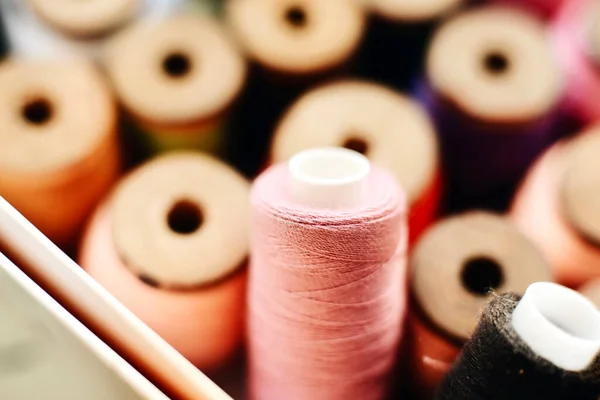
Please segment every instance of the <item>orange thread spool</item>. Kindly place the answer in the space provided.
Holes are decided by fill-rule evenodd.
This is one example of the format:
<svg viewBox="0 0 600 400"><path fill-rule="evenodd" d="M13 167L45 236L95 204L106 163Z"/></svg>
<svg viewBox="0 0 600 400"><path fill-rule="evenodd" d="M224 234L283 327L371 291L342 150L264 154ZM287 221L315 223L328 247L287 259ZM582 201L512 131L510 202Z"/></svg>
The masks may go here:
<svg viewBox="0 0 600 400"><path fill-rule="evenodd" d="M241 343L243 331L246 277L244 266L248 254L249 210L249 183L226 165L208 156L192 153L173 152L155 159L136 169L119 184L114 193L98 210L87 231L81 251L81 266L95 279L182 354L201 369L214 369L231 357Z"/></svg>
<svg viewBox="0 0 600 400"><path fill-rule="evenodd" d="M0 194L47 236L61 247L72 246L86 219L119 176L120 159L116 129L116 110L106 85L92 64L78 58L60 61L8 60L0 65L0 172Z"/></svg>

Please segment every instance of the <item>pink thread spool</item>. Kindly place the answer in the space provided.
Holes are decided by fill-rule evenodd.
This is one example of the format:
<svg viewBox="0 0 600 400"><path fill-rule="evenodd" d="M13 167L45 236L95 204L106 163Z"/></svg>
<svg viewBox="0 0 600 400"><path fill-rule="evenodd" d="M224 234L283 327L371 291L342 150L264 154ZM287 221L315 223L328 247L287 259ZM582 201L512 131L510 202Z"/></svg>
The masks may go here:
<svg viewBox="0 0 600 400"><path fill-rule="evenodd" d="M283 117L276 130L271 148L271 161L275 163L286 161L295 154L306 149L324 146L337 146L349 148L367 156L371 162L387 169L396 177L398 182L406 191L409 208L409 234L411 243L432 223L436 216L440 200L441 182L437 139L433 125L424 109L415 101L378 84L355 80L348 80L318 87L305 94L293 104Z"/></svg>
<svg viewBox="0 0 600 400"><path fill-rule="evenodd" d="M273 166L256 179L252 192L253 222L252 250L249 288L250 376L251 398L260 400L335 399L384 399L401 336L401 327L406 305L404 284L406 240L405 199L393 176L378 167L370 167L368 159L356 152L340 148L317 148L299 153L288 162Z"/></svg>
<svg viewBox="0 0 600 400"><path fill-rule="evenodd" d="M249 184L237 172L211 157L195 153L173 152L152 160L133 171L117 187L114 193L97 211L87 230L81 250L80 265L94 278L149 326L199 368L211 371L231 357L241 343L243 332L246 274L244 266L249 248Z"/></svg>
<svg viewBox="0 0 600 400"><path fill-rule="evenodd" d="M584 120L584 122L600 120L600 102L596 100L600 97L600 4L594 0L574 0L566 2L555 20L553 32L555 48L567 79L567 105L576 116Z"/></svg>
<svg viewBox="0 0 600 400"><path fill-rule="evenodd" d="M559 283L572 287L577 287L595 277L600 277L600 251L598 247L600 235L598 228L600 224L600 214L597 209L598 189L600 185L600 166L598 162L600 151L600 125L588 129L577 137L557 143L544 154L531 169L516 195L511 212L512 217L524 232L529 235L546 256Z"/></svg>

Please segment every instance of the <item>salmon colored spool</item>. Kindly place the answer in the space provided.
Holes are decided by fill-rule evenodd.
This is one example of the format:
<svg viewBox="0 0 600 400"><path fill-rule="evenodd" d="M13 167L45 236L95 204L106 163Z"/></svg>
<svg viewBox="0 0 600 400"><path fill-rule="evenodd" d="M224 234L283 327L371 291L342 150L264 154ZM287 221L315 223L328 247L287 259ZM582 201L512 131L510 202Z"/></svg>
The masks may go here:
<svg viewBox="0 0 600 400"><path fill-rule="evenodd" d="M122 25L131 20L144 0L87 0L83 1L59 0L48 1L44 0L27 0L38 15L49 25L65 34L80 37L101 35Z"/></svg>
<svg viewBox="0 0 600 400"><path fill-rule="evenodd" d="M553 32L555 48L567 79L567 94L568 104L574 113L586 122L600 120L600 104L594 100L600 97L600 4L594 0L572 0L566 1L555 20Z"/></svg>
<svg viewBox="0 0 600 400"><path fill-rule="evenodd" d="M415 372L415 387L422 393L431 393L446 373L458 351L455 344L467 340L476 325L481 311L492 295L510 292L522 294L532 282L553 280L550 269L542 255L526 236L519 232L508 218L487 212L474 211L447 218L437 223L424 233L413 250L410 263L411 286L417 310L413 310L412 327L411 363Z"/></svg>
<svg viewBox="0 0 600 400"><path fill-rule="evenodd" d="M119 184L114 193L97 211L87 231L81 250L81 266L102 285L141 319L199 368L211 370L219 366L235 353L243 337L243 314L245 299L246 273L244 268L249 246L249 183L233 170L211 157L194 153L174 152L155 159L136 169Z"/></svg>
<svg viewBox="0 0 600 400"><path fill-rule="evenodd" d="M409 98L377 84L354 80L324 85L311 90L294 103L281 120L275 133L271 149L271 161L275 163L289 160L294 154L307 149L326 146L350 148L365 155L374 163L384 167L391 171L406 192L409 205L409 226L411 242L435 219L440 198L440 175L438 161L438 147L434 128L427 115L420 105Z"/></svg>
<svg viewBox="0 0 600 400"><path fill-rule="evenodd" d="M174 16L159 22L150 20L138 23L117 36L107 52L106 67L119 99L134 121L147 148L152 152L186 148L197 148L216 153L222 150L228 112L241 92L246 76L246 64L240 53L220 25L209 16L198 14Z"/></svg>
<svg viewBox="0 0 600 400"><path fill-rule="evenodd" d="M598 155L600 151L600 127L596 126L588 129L576 138L559 142L546 152L535 164L517 193L511 212L512 217L521 228L540 248L550 263L559 283L572 287L576 287L595 277L600 277L600 251L597 246L598 240L598 218L595 204L599 182Z"/></svg>
<svg viewBox="0 0 600 400"><path fill-rule="evenodd" d="M76 59L33 61L10 59L0 65L0 194L53 241L59 246L70 247L97 203L117 178L120 168L119 151L116 133L116 112L108 88L97 70L85 60Z"/></svg>

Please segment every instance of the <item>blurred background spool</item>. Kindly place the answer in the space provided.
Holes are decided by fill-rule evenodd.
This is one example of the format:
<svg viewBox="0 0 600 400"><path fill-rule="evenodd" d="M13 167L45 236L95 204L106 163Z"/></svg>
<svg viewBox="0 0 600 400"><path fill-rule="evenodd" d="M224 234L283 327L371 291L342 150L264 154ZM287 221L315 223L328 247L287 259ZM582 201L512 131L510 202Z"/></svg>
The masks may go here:
<svg viewBox="0 0 600 400"><path fill-rule="evenodd" d="M576 287L595 277L600 277L600 233L598 229L600 222L597 207L600 183L600 167L598 163L600 151L600 126L594 126L589 128L577 137L559 142L547 151L531 169L516 195L511 213L513 219L542 251L552 267L559 283L572 287Z"/></svg>
<svg viewBox="0 0 600 400"><path fill-rule="evenodd" d="M564 5L555 19L553 35L556 52L566 77L567 85L566 93L568 110L585 122L596 121L600 120L600 103L594 99L600 98L600 4L594 0L568 0Z"/></svg>
<svg viewBox="0 0 600 400"><path fill-rule="evenodd" d="M116 109L106 84L96 69L85 60L79 59L37 61L7 59L0 66L0 194L56 244L70 251L87 217L116 180L120 169L120 158L116 128Z"/></svg>
<svg viewBox="0 0 600 400"><path fill-rule="evenodd" d="M539 281L552 281L550 270L542 255L529 240L505 217L486 212L473 211L442 220L425 232L414 248L410 261L411 284L414 304L411 331L410 351L411 369L416 375L414 380L415 390L425 397L431 396L435 388L452 364L462 342L469 338L476 325L480 313L489 299L496 294L510 292L522 294L531 283Z"/></svg>
<svg viewBox="0 0 600 400"><path fill-rule="evenodd" d="M118 35L111 44L106 62L107 70L119 99L130 116L132 129L141 142L141 150L151 154L162 151L178 149L199 149L220 155L224 152L227 138L227 121L230 110L242 91L246 76L246 65L242 56L220 25L210 17L199 15L174 16L158 22L152 21L140 22Z"/></svg>
<svg viewBox="0 0 600 400"><path fill-rule="evenodd" d="M550 49L543 23L532 15L518 9L495 6L486 6L461 13L447 21L435 34L428 54L426 71L427 79L416 92L429 109L436 123L441 140L444 170L448 175L448 209L459 211L468 208L489 208L502 211L506 208L514 187L534 158L555 139L562 84L559 69Z"/></svg>
<svg viewBox="0 0 600 400"><path fill-rule="evenodd" d="M553 18L558 12L564 3L565 3L569 0L491 0L496 2L512 6L521 7L526 10L530 12L536 13L545 19L549 20Z"/></svg>
<svg viewBox="0 0 600 400"><path fill-rule="evenodd" d="M353 0L362 2L369 16L369 22L363 48L360 53L360 71L362 76L384 83L403 90L411 89L424 66L424 60L428 44L435 29L442 20L468 2L467 0Z"/></svg>
<svg viewBox="0 0 600 400"><path fill-rule="evenodd" d="M333 400L355 398L376 400L386 398L402 332L402 324L406 310L405 271L406 242L405 199L393 176L380 167L370 165L365 157L353 151L337 148L309 149L296 155L287 163L281 163L271 167L261 174L254 184L251 197L253 210L252 251L249 285L249 370L251 398L265 400L328 399Z"/></svg>
<svg viewBox="0 0 600 400"><path fill-rule="evenodd" d="M204 370L214 370L231 357L241 344L243 332L246 274L244 265L248 254L249 207L248 202L249 184L239 174L217 160L201 154L174 152L155 159L137 168L118 185L114 193L97 211L84 237L80 259L81 266L119 300L194 364Z"/></svg>
<svg viewBox="0 0 600 400"><path fill-rule="evenodd" d="M589 281L578 289L579 292L591 301L600 310L600 278L596 278Z"/></svg>
<svg viewBox="0 0 600 400"><path fill-rule="evenodd" d="M31 57L61 57L67 55L77 55L89 57L98 61L102 59L105 43L113 34L135 20L161 19L182 9L187 0L89 0L73 3L63 0L55 1L33 0L3 0L0 4L0 11L7 33L9 49L15 55Z"/></svg>
<svg viewBox="0 0 600 400"><path fill-rule="evenodd" d="M433 125L425 111L413 100L380 85L358 80L350 80L320 86L307 92L286 111L275 132L271 149L271 162L276 163L289 160L294 154L307 149L326 146L345 147L365 155L370 161L391 171L406 192L409 209L409 231L411 243L435 218L440 199L441 183L438 161L438 145Z"/></svg>
<svg viewBox="0 0 600 400"><path fill-rule="evenodd" d="M351 64L362 39L365 26L365 16L361 7L352 0L231 0L226 3L225 17L240 45L252 63L252 74L239 111L236 115L235 146L233 161L246 175L254 177L264 165L267 157L270 138L282 113L297 96L309 87L322 81L336 77L351 70Z"/></svg>

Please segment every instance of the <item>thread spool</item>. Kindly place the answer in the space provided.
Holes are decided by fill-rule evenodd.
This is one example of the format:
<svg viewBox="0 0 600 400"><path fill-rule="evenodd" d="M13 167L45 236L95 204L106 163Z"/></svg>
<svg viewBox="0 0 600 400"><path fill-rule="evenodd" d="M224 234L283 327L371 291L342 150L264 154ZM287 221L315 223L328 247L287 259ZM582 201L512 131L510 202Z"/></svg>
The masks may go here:
<svg viewBox="0 0 600 400"><path fill-rule="evenodd" d="M585 284L578 289L578 291L592 302L596 307L600 309L600 279L598 278L590 281Z"/></svg>
<svg viewBox="0 0 600 400"><path fill-rule="evenodd" d="M435 29L443 19L466 4L468 0L439 0L425 1L405 0L401 1L391 0L364 0L365 7L369 14L369 23L363 49L360 56L360 69L363 76L391 85L396 88L407 90L412 89L415 80L424 67L424 60L428 44Z"/></svg>
<svg viewBox="0 0 600 400"><path fill-rule="evenodd" d="M148 19L160 19L184 9L185 0L88 0L74 4L65 1L23 0L4 0L0 6L11 53L20 56L41 58L77 55L91 58L97 61L102 59L105 44L110 37L133 20Z"/></svg>
<svg viewBox="0 0 600 400"><path fill-rule="evenodd" d="M597 246L596 213L590 206L597 197L595 185L598 178L596 163L597 154L600 149L600 127L596 126L587 129L573 139L561 141L548 150L531 169L517 193L511 211L511 215L516 224L535 242L548 260L559 283L572 287L576 287L595 277L600 277L600 251Z"/></svg>
<svg viewBox="0 0 600 400"><path fill-rule="evenodd" d="M7 59L0 66L0 176L0 194L49 238L63 248L72 246L86 219L102 196L106 193L117 178L120 167L120 158L116 132L116 111L107 87L97 70L89 63L79 58L61 61L36 61Z"/></svg>
<svg viewBox="0 0 600 400"><path fill-rule="evenodd" d="M513 7L521 7L527 10L527 11L536 13L546 20L552 19L558 12L563 5L567 0L525 0L527 1L519 0L494 0L495 2L504 4L509 5Z"/></svg>
<svg viewBox="0 0 600 400"><path fill-rule="evenodd" d="M225 17L239 44L252 63L252 75L238 113L235 117L236 125L234 132L236 147L232 150L234 163L248 176L256 176L267 161L269 143L277 123L286 108L307 88L329 79L333 79L349 71L365 29L365 15L360 5L353 1L343 0L231 0L225 4Z"/></svg>
<svg viewBox="0 0 600 400"><path fill-rule="evenodd" d="M271 162L276 163L286 161L300 151L323 146L345 147L362 153L372 162L389 170L406 191L409 208L409 234L411 243L435 218L439 202L440 190L440 174L438 170L437 140L432 123L420 105L411 99L377 84L354 80L349 80L325 85L312 89L295 102L284 115L275 132L271 150Z"/></svg>
<svg viewBox="0 0 600 400"><path fill-rule="evenodd" d="M600 365L598 354L600 347L600 315L592 304L576 292L556 284L545 282L536 282L528 288L522 299L512 293L493 298L483 313L471 340L465 345L459 359L441 387L437 399L529 399L535 398L597 400L600 384Z"/></svg>
<svg viewBox="0 0 600 400"><path fill-rule="evenodd" d="M251 265L249 287L250 377L251 399L345 399L349 398L380 399L385 396L401 334L401 326L406 307L403 287L406 238L403 195L392 176L384 170L370 165L365 157L353 151L337 148L320 148L302 151L289 161L271 167L256 179L252 192L253 217ZM331 265L332 260L337 260L337 265Z"/></svg>
<svg viewBox="0 0 600 400"><path fill-rule="evenodd" d="M441 141L445 166L448 176L449 208L458 210L481 207L504 210L514 187L532 161L554 138L553 129L557 122L556 112L561 95L561 78L557 64L547 43L545 28L542 22L530 14L518 9L495 6L485 6L464 12L448 20L435 34L427 57L427 81L418 89L418 95L430 111L437 125Z"/></svg>
<svg viewBox="0 0 600 400"><path fill-rule="evenodd" d="M583 0L581 1L566 1L555 19L553 30L553 37L556 52L567 81L566 93L567 105L572 113L586 122L600 120L600 106L593 99L600 96L600 45L600 8L596 2Z"/></svg>
<svg viewBox="0 0 600 400"><path fill-rule="evenodd" d="M248 251L248 228L249 222L248 195L249 185L238 173L211 157L195 153L173 152L154 159L136 169L118 185L114 194L97 211L86 233L82 246L80 264L94 278L149 326L199 368L209 370L216 368L232 356L240 344L242 338L246 275L244 265Z"/></svg>
<svg viewBox="0 0 600 400"><path fill-rule="evenodd" d="M413 370L423 375L415 377L417 386L421 391L432 391L448 368L451 357L456 355L459 344L469 338L476 325L480 313L489 299L496 293L514 292L522 294L532 282L553 280L549 268L541 254L528 239L505 217L486 212L472 211L442 220L426 231L416 245L411 256L411 285L416 307L420 311L413 320L421 337L417 336L423 343L414 345L412 354ZM440 359L426 359L425 356L438 354ZM423 348L432 354L423 353Z"/></svg>
<svg viewBox="0 0 600 400"><path fill-rule="evenodd" d="M222 152L228 112L241 92L246 75L246 65L241 55L220 26L208 16L198 14L174 16L159 22L151 21L142 21L116 37L110 47L106 63L108 73L120 100L134 121L144 148L152 153L169 150L189 148L200 149L218 154Z"/></svg>

